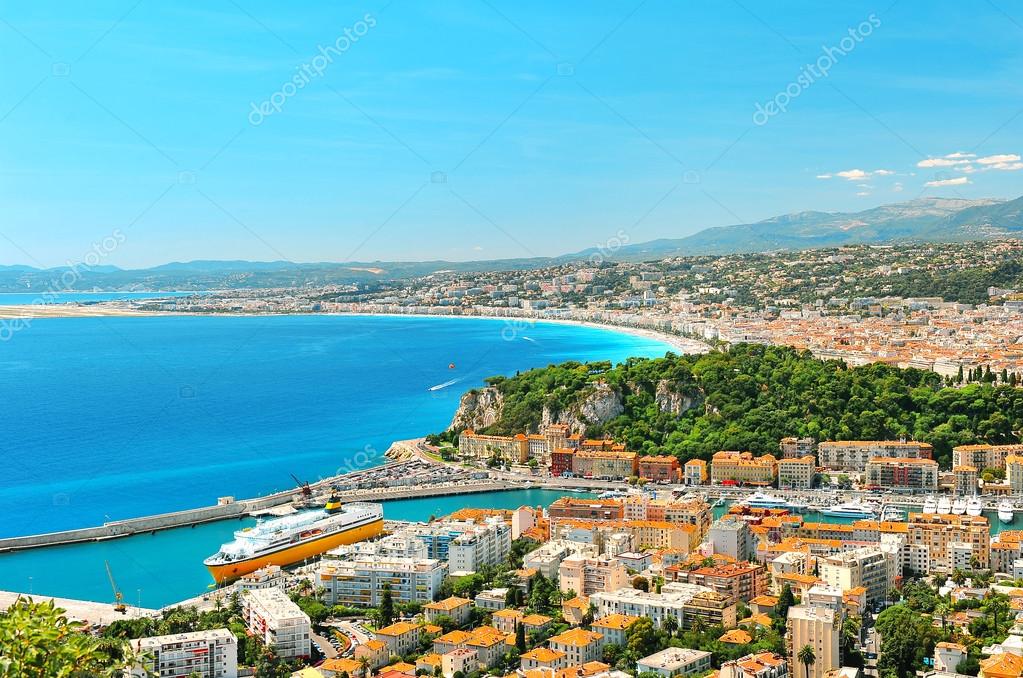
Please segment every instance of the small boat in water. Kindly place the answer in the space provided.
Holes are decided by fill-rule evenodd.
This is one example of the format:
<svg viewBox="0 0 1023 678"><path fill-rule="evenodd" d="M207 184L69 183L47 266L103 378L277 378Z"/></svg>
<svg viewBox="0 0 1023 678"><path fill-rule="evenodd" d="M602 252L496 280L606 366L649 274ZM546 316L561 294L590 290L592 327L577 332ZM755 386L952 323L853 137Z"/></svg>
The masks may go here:
<svg viewBox="0 0 1023 678"><path fill-rule="evenodd" d="M937 512L937 501L932 495L926 498L922 510L923 514L933 514Z"/></svg>
<svg viewBox="0 0 1023 678"><path fill-rule="evenodd" d="M966 511L967 515L975 517L981 516L983 511L983 504L978 498L972 497L967 502L967 507Z"/></svg>
<svg viewBox="0 0 1023 678"><path fill-rule="evenodd" d="M876 513L876 507L857 498L852 501L822 509L820 513L827 516L870 519L874 517Z"/></svg>
<svg viewBox="0 0 1023 678"><path fill-rule="evenodd" d="M938 501L936 509L937 514L951 514L951 502L948 497L941 497Z"/></svg>
<svg viewBox="0 0 1023 678"><path fill-rule="evenodd" d="M951 511L953 515L962 515L966 513L967 505L966 500L960 497L955 499L952 504Z"/></svg>
<svg viewBox="0 0 1023 678"><path fill-rule="evenodd" d="M880 520L883 522L902 522L906 520L907 516L906 512L900 507L893 505L886 505L881 512Z"/></svg>
<svg viewBox="0 0 1023 678"><path fill-rule="evenodd" d="M1014 507L1008 500L1002 500L998 505L997 514L1000 521L1007 524L1012 523L1014 518Z"/></svg>

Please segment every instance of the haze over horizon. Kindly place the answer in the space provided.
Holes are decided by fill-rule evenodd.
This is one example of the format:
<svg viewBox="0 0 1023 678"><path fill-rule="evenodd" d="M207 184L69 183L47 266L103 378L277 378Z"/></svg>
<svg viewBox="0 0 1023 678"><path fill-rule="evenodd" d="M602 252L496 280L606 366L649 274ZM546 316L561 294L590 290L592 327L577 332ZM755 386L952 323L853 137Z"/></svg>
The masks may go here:
<svg viewBox="0 0 1023 678"><path fill-rule="evenodd" d="M130 269L195 259L323 261L456 261L556 256L599 245L623 231L635 243L807 210L852 212L918 197L1013 198L1022 193L1023 101L1023 13L999 0L970 7L939 1L922 10L904 4L858 2L836 8L807 2L768 10L735 2L684 7L650 1L610 6L494 2L414 4L396 0L337 7L320 1L289 8L252 0L167 7L147 2L108 0L85 7L37 5L6 8L0 16L0 55L11 67L0 93L0 201L0 263L49 267L79 260L99 243L104 264Z"/></svg>

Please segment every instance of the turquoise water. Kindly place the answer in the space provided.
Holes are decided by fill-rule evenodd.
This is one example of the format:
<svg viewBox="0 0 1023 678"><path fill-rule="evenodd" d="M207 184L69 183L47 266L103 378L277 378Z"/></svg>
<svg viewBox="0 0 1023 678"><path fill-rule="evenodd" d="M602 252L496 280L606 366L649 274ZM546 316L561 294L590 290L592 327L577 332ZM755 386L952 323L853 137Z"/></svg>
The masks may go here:
<svg viewBox="0 0 1023 678"><path fill-rule="evenodd" d="M334 316L184 317L39 319L0 344L0 455L6 470L0 477L0 536L45 532L215 503L218 496L248 497L293 487L292 473L307 481L379 461L390 442L446 428L463 391L481 385L483 378L572 359L589 360L663 355L668 346L653 340L593 328L558 324L510 325L503 320ZM196 566L223 541L224 526L188 528L197 537L180 546L169 531L143 543L131 540L0 557L0 589L25 590L31 574L35 591L96 598L97 590L83 584L102 572L103 553L109 554L126 591L163 571L171 597L151 593L150 602L174 600L180 590L194 591L194 576L179 587L174 574ZM415 519L443 513L444 500L424 500ZM433 392L429 387L456 382Z"/></svg>
<svg viewBox="0 0 1023 678"><path fill-rule="evenodd" d="M231 539L234 531L256 522L248 519L225 521L101 542L40 549L0 556L0 589L106 602L112 597L103 561L109 561L118 584L130 604L137 605L140 597L143 607L160 607L203 593L212 580L202 563L220 544ZM430 515L441 516L467 506L510 509L525 505L547 505L565 494L557 491L534 489L393 501L384 503L385 518L399 520L426 520Z"/></svg>
<svg viewBox="0 0 1023 678"><path fill-rule="evenodd" d="M73 292L49 293L43 291L30 293L0 293L0 305L27 305L40 304L93 303L102 301L129 300L142 300L146 299L191 296L201 293L172 291L168 292Z"/></svg>

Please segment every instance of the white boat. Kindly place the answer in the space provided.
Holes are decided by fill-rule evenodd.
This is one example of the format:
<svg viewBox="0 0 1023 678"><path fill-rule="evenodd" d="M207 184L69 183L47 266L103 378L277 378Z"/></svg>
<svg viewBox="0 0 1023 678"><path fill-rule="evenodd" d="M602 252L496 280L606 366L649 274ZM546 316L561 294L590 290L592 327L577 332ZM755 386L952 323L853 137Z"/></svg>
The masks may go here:
<svg viewBox="0 0 1023 678"><path fill-rule="evenodd" d="M925 514L933 514L937 512L937 500L933 496L929 496L925 500L922 511Z"/></svg>
<svg viewBox="0 0 1023 678"><path fill-rule="evenodd" d="M967 510L966 508L967 515L975 517L981 516L983 511L983 503L978 499L974 497L969 499L967 502Z"/></svg>
<svg viewBox="0 0 1023 678"><path fill-rule="evenodd" d="M938 500L936 513L941 514L951 514L951 502L948 497L942 497Z"/></svg>
<svg viewBox="0 0 1023 678"><path fill-rule="evenodd" d="M884 507L881 513L880 520L884 522L901 522L906 520L907 516L905 511L900 507L892 505L889 505Z"/></svg>
<svg viewBox="0 0 1023 678"><path fill-rule="evenodd" d="M1014 518L1014 509L1012 504L1006 500L1002 500L998 505L997 514L1000 521L1007 524L1012 523Z"/></svg>
<svg viewBox="0 0 1023 678"><path fill-rule="evenodd" d="M865 503L859 499L855 500L823 509L819 512L823 515L839 517L860 518L868 519L874 517L877 509L873 504Z"/></svg>
<svg viewBox="0 0 1023 678"><path fill-rule="evenodd" d="M965 514L967 508L967 504L965 499L960 497L955 499L952 504L951 510L952 514L957 515L961 515Z"/></svg>
<svg viewBox="0 0 1023 678"><path fill-rule="evenodd" d="M796 510L803 510L807 508L806 504L790 501L783 498L774 496L760 491L756 491L736 504L756 508L781 509Z"/></svg>

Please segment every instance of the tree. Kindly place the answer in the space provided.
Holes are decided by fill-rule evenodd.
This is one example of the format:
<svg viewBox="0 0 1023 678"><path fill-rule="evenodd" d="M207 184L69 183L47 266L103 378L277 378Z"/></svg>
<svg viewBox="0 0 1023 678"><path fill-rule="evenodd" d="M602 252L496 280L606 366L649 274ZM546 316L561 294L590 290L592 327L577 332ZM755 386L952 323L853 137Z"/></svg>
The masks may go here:
<svg viewBox="0 0 1023 678"><path fill-rule="evenodd" d="M520 653L525 653L527 650L525 631L524 625L520 623L516 625L515 634L515 645Z"/></svg>
<svg viewBox="0 0 1023 678"><path fill-rule="evenodd" d="M135 663L136 658L127 642L107 640L103 643L85 633L85 624L69 621L64 610L55 606L52 601L35 603L32 599L19 597L6 612L0 612L0 678L69 678L81 676L121 677L126 669Z"/></svg>
<svg viewBox="0 0 1023 678"><path fill-rule="evenodd" d="M383 587L379 609L381 626L384 627L391 625L394 619L394 605L390 583L385 582Z"/></svg>
<svg viewBox="0 0 1023 678"><path fill-rule="evenodd" d="M783 619L787 619L788 612L789 608L795 605L795 598L790 585L786 583L782 589L776 609L779 616Z"/></svg>
<svg viewBox="0 0 1023 678"><path fill-rule="evenodd" d="M649 581L645 577L637 576L632 579L632 587L638 590L646 592L649 591Z"/></svg>
<svg viewBox="0 0 1023 678"><path fill-rule="evenodd" d="M669 638L675 634L679 627L678 620L672 615L667 615L662 622L662 630L667 634Z"/></svg>
<svg viewBox="0 0 1023 678"><path fill-rule="evenodd" d="M801 648L797 654L797 659L804 667L805 674L806 678L809 678L810 674L810 668L815 664L816 658L814 650L812 646L807 644Z"/></svg>
<svg viewBox="0 0 1023 678"><path fill-rule="evenodd" d="M930 619L910 607L908 601L890 607L877 616L876 627L882 639L878 668L879 675L892 676L899 678L912 678L923 665L924 659L933 655L935 641L938 634Z"/></svg>

